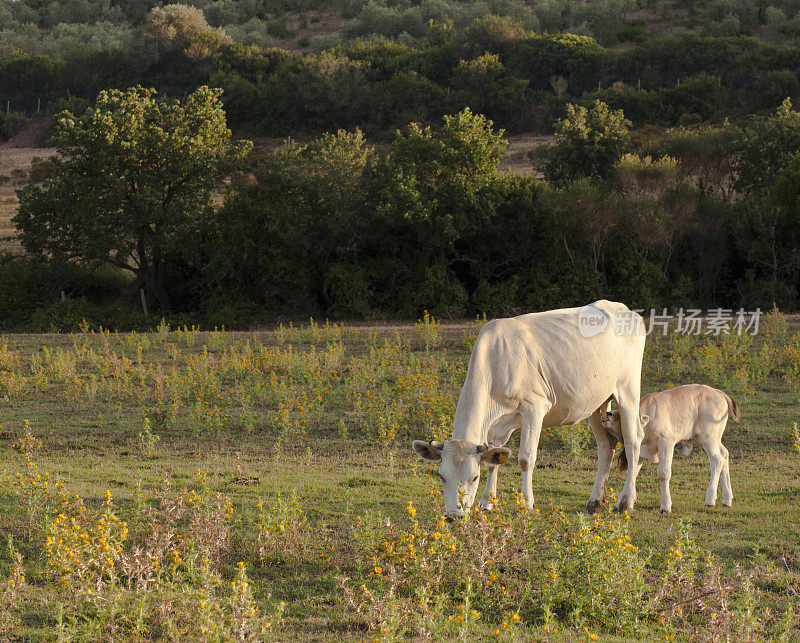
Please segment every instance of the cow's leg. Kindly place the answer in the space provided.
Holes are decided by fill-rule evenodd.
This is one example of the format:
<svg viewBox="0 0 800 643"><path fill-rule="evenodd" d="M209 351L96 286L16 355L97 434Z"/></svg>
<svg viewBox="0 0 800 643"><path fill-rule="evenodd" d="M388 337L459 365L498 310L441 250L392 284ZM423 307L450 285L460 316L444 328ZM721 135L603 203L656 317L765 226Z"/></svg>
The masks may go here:
<svg viewBox="0 0 800 643"><path fill-rule="evenodd" d="M661 488L661 502L660 509L662 514L667 515L671 515L671 495L669 486L671 477L671 469L674 452L675 442L664 438L659 438L658 443L660 458L657 470L657 476L660 482Z"/></svg>
<svg viewBox="0 0 800 643"><path fill-rule="evenodd" d="M639 417L639 388L638 384L627 391L625 395L620 395L617 400L620 414L624 448L629 466L624 484L613 509L620 512L632 511L636 501L636 478L641 467L640 459L641 443L644 433Z"/></svg>
<svg viewBox="0 0 800 643"><path fill-rule="evenodd" d="M480 506L487 510L491 510L493 507L493 498L496 494L496 488L499 465L489 465L487 468L487 480L480 501Z"/></svg>
<svg viewBox="0 0 800 643"><path fill-rule="evenodd" d="M598 454L598 465L597 474L592 493L587 505L587 512L596 513L606 496L606 485L608 480L612 462L614 450L617 440L608 433L601 425L599 412L597 411L590 416L590 425L596 441Z"/></svg>
<svg viewBox="0 0 800 643"><path fill-rule="evenodd" d="M728 507L732 506L733 494L730 480L729 465L729 452L724 445L719 445L724 459L722 471L722 505Z"/></svg>
<svg viewBox="0 0 800 643"><path fill-rule="evenodd" d="M514 431L520 428L521 424L521 414L517 411L502 417L493 424L488 433L487 437L489 445L505 445ZM479 503L482 508L491 510L493 507L492 496L496 495L496 491L498 470L498 465L487 465L487 479L485 487Z"/></svg>
<svg viewBox="0 0 800 643"><path fill-rule="evenodd" d="M520 444L518 459L522 474L522 493L527 509L532 510L535 504L532 489L532 476L535 465L541 433L542 423L545 413L540 409L529 407L522 412L522 424L520 436Z"/></svg>
<svg viewBox="0 0 800 643"><path fill-rule="evenodd" d="M709 458L710 468L710 480L705 499L706 506L711 507L715 506L716 502L719 480L726 460L721 449L721 443L710 440L703 444Z"/></svg>

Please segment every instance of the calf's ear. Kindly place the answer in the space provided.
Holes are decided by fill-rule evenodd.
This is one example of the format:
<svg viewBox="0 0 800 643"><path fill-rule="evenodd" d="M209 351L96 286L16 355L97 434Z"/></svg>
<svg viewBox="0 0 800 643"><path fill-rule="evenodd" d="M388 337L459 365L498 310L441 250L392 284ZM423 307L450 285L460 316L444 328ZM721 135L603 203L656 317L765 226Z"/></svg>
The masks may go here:
<svg viewBox="0 0 800 643"><path fill-rule="evenodd" d="M599 415L601 425L606 429L610 429L613 425L613 418L612 414L604 411L601 411Z"/></svg>
<svg viewBox="0 0 800 643"><path fill-rule="evenodd" d="M437 461L441 460L442 455L443 443L442 442L434 441L429 442L422 440L414 440L412 443L412 449L422 458L429 461Z"/></svg>
<svg viewBox="0 0 800 643"><path fill-rule="evenodd" d="M494 447L480 452L480 459L481 463L495 465L508 464L511 453L511 449L504 447Z"/></svg>
<svg viewBox="0 0 800 643"><path fill-rule="evenodd" d="M650 421L650 419L648 415L641 415L640 420L643 427L647 425Z"/></svg>

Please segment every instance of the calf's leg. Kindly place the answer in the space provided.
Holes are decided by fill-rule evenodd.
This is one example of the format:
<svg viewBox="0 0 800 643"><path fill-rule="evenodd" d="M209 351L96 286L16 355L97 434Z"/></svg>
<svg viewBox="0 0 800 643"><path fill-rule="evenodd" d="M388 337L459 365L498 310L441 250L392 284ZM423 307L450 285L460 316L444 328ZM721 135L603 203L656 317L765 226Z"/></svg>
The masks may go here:
<svg viewBox="0 0 800 643"><path fill-rule="evenodd" d="M674 442L664 438L659 438L658 443L660 458L657 470L657 474L661 487L661 501L660 510L663 515L670 515L672 506L670 489L669 485L671 477L671 469L674 452Z"/></svg>
<svg viewBox="0 0 800 643"><path fill-rule="evenodd" d="M719 480L726 460L721 449L721 444L718 442L711 442L703 445L708 455L710 464L710 480L705 499L706 506L711 507L715 506L716 502Z"/></svg>
<svg viewBox="0 0 800 643"><path fill-rule="evenodd" d="M728 507L732 506L733 494L730 480L729 463L729 453L725 446L720 444L720 449L724 458L722 469L722 505Z"/></svg>

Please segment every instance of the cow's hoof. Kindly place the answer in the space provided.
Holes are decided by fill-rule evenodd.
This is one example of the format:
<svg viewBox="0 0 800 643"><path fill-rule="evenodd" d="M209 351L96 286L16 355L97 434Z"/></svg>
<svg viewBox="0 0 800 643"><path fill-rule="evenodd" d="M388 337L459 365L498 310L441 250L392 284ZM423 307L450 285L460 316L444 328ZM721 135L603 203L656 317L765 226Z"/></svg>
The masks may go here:
<svg viewBox="0 0 800 643"><path fill-rule="evenodd" d="M590 500L587 504L587 512L590 514L594 514L600 512L601 502L598 500Z"/></svg>
<svg viewBox="0 0 800 643"><path fill-rule="evenodd" d="M705 506L708 508L714 508L715 506L715 504L709 504L707 502Z"/></svg>
<svg viewBox="0 0 800 643"><path fill-rule="evenodd" d="M613 507L613 511L619 513L632 512L632 507L627 506L629 505L627 497L621 497L618 501Z"/></svg>
<svg viewBox="0 0 800 643"><path fill-rule="evenodd" d="M479 505L481 509L485 511L490 512L493 510L494 506L492 502L485 502L487 503L480 502Z"/></svg>
<svg viewBox="0 0 800 643"><path fill-rule="evenodd" d="M661 509L660 514L665 517L670 517L671 515L671 510L665 509Z"/></svg>

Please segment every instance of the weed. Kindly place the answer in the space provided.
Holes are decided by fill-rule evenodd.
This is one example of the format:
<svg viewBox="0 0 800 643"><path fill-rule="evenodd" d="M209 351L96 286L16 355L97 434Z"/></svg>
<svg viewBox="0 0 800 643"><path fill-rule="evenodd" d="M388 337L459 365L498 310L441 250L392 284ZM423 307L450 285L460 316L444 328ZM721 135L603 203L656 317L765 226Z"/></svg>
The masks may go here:
<svg viewBox="0 0 800 643"><path fill-rule="evenodd" d="M155 454L156 446L160 440L159 436L151 432L150 421L149 417L145 417L143 429L138 435L140 447L143 453L147 456L152 456Z"/></svg>
<svg viewBox="0 0 800 643"><path fill-rule="evenodd" d="M433 317L425 309L423 318L414 324L417 334L417 340L422 347L427 351L440 346L444 340L444 333L442 324Z"/></svg>

